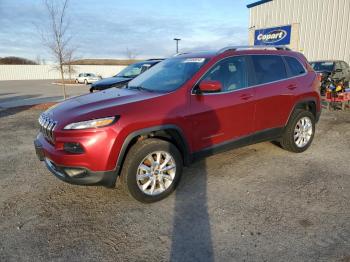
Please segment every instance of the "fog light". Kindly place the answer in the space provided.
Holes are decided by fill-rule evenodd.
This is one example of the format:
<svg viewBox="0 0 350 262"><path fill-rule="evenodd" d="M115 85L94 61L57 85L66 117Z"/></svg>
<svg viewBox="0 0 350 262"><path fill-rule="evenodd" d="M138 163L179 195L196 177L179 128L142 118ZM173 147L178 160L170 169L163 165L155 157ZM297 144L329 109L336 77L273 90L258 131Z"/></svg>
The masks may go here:
<svg viewBox="0 0 350 262"><path fill-rule="evenodd" d="M80 143L70 142L66 142L68 143L64 143L64 151L75 154L80 154L84 153L84 150Z"/></svg>
<svg viewBox="0 0 350 262"><path fill-rule="evenodd" d="M84 175L86 171L84 169L72 168L65 168L64 170L67 175L71 177L75 177Z"/></svg>

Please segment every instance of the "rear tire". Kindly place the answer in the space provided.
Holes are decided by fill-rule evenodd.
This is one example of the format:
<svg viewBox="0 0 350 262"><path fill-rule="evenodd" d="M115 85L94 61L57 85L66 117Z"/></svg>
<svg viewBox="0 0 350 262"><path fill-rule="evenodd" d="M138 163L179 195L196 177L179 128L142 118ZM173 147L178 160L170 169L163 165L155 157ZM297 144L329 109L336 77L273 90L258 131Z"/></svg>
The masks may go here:
<svg viewBox="0 0 350 262"><path fill-rule="evenodd" d="M283 135L280 141L282 148L289 151L299 153L303 152L308 149L311 144L312 143L315 131L315 118L313 114L309 111L301 109L296 109L292 114L288 123L286 127Z"/></svg>
<svg viewBox="0 0 350 262"><path fill-rule="evenodd" d="M152 203L163 199L173 192L180 181L183 165L182 157L176 146L169 142L163 140L151 138L138 142L132 146L127 155L122 168L121 177L121 183L125 191L136 200L146 203Z"/></svg>

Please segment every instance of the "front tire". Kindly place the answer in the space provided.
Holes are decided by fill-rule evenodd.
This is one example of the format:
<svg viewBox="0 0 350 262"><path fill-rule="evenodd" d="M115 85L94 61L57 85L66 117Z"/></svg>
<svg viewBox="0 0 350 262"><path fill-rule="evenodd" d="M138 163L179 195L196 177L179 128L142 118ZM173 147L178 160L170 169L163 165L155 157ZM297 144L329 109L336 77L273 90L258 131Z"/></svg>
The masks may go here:
<svg viewBox="0 0 350 262"><path fill-rule="evenodd" d="M126 192L131 196L140 202L149 203L155 202L163 199L174 191L180 180L182 172L183 164L182 158L180 153L176 146L169 142L163 140L150 138L139 142L132 146L126 157L122 170L121 177L121 182Z"/></svg>
<svg viewBox="0 0 350 262"><path fill-rule="evenodd" d="M304 110L300 109L296 109L293 113L286 127L280 143L283 148L289 151L299 153L303 152L308 149L311 144L312 143L315 131L315 118L313 114L309 111Z"/></svg>

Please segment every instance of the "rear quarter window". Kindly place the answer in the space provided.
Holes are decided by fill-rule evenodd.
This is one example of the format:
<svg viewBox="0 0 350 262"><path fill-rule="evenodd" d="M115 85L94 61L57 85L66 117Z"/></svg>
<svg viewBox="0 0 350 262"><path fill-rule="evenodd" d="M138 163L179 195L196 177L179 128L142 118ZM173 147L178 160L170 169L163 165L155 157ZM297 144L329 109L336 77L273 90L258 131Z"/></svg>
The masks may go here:
<svg viewBox="0 0 350 262"><path fill-rule="evenodd" d="M257 85L262 84L268 83L280 80L287 78L287 74L284 61L283 60L281 56L275 55L253 55L251 56L252 60L254 69L255 81Z"/></svg>
<svg viewBox="0 0 350 262"><path fill-rule="evenodd" d="M306 72L304 67L302 65L297 59L293 57L285 56L284 58L288 65L290 72L292 76L296 76L304 74Z"/></svg>

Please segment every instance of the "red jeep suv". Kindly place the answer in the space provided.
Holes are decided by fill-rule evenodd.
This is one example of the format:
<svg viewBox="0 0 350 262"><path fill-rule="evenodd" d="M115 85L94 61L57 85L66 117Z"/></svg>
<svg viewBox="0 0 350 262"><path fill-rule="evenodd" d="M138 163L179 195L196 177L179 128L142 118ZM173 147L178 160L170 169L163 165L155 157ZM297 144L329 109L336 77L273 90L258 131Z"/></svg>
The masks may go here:
<svg viewBox="0 0 350 262"><path fill-rule="evenodd" d="M122 88L114 88L69 99L43 113L39 119L41 129L34 143L38 157L56 177L69 183L86 185L97 184L113 187L118 176L128 193L137 200L144 202L153 202L164 198L176 188L181 176L182 168L198 158L229 149L263 141L278 141L282 148L294 152L303 152L311 145L315 131L315 124L319 119L321 107L319 91L320 83L315 73L303 55L280 46L271 47L229 47L213 52L184 53L165 60L131 81Z"/></svg>

